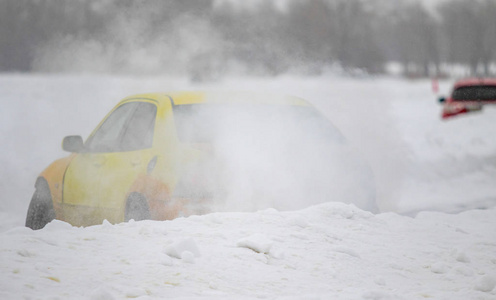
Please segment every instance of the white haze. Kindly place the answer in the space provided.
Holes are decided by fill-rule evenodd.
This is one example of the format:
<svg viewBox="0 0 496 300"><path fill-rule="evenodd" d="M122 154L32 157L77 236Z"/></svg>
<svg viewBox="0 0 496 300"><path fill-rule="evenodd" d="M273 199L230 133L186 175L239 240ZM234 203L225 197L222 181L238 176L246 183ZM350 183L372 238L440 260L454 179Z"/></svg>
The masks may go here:
<svg viewBox="0 0 496 300"><path fill-rule="evenodd" d="M211 27L208 22L200 18L185 14L175 18L169 26L165 27L158 38L149 34L153 31L146 16L154 11L154 6L138 6L135 11L130 11L128 15L115 15L107 27L102 29L99 35L90 39L71 35L65 36L58 36L37 46L32 67L35 72L46 72L51 73L64 72L110 74L159 74L169 76L173 74L176 76L188 74L193 66L194 58L213 53L220 56L225 43ZM144 15L143 19L130 18L133 14ZM209 58L215 60L215 56Z"/></svg>
<svg viewBox="0 0 496 300"><path fill-rule="evenodd" d="M99 122L119 100L129 95L151 91L190 90L242 90L294 95L306 99L319 108L347 138L351 146L358 150L371 166L374 174L378 206L383 211L409 212L425 209L460 210L466 207L488 206L495 201L496 187L492 184L495 173L493 160L496 143L492 136L494 110L487 108L483 113L460 118L449 122L441 122L439 118L439 107L431 90L429 81L410 82L396 79L368 79L362 80L329 76L318 78L301 78L283 77L270 80L243 78L227 80L213 84L192 84L187 80L161 77L133 78L94 76L32 76L2 75L0 85L3 92L1 116L1 181L2 200L0 207L17 224L23 224L28 204L34 189L33 185L38 174L54 160L67 155L60 147L62 138L67 135L79 134L86 138ZM441 82L442 91L448 92L451 82ZM305 198L298 203L313 203L313 199Z"/></svg>
<svg viewBox="0 0 496 300"><path fill-rule="evenodd" d="M283 129L284 134L271 137L269 154L252 148L257 144L235 145L231 137L213 148L221 149L229 170L223 170L226 179L222 181L222 203L216 202L215 210L253 210L269 207L281 209L295 209L331 200L355 204L361 208L377 212L376 205L383 210L397 209L393 199L397 197L396 190L402 180L403 163L401 159L395 160L402 155L402 149L382 149L397 141L388 141L391 135L395 140L398 134L393 127L383 126L382 130L386 131L381 143L375 143L371 147L374 152L399 151L385 161L379 161L374 157L364 161L360 158L368 153L356 153L355 148L363 146L362 136L366 141L370 136L362 132L350 133L360 136L358 140L321 147L308 147L304 142L298 145L299 149L290 153L279 138L290 135ZM161 76L176 76L189 77L191 81L214 80L222 73L237 74L259 74L259 71L223 59L223 51L229 51L229 43L211 28L209 22L187 14L175 18L173 22L162 29L167 32L159 38L150 35L152 25L147 18L133 18L153 14L154 6L136 6L124 15L115 15L110 25L102 30L99 36L92 39L69 36L58 36L37 48L33 69L42 72L65 72L109 74L157 74ZM193 82L155 79L150 80L118 79L108 77L109 81L118 86L125 85L124 90L102 87L103 93L117 97L101 97L106 104L98 114L99 119L121 98L133 93L193 89L265 91L277 94L293 94L309 100L318 106L325 105L329 97L336 98L333 94L324 94L310 100L307 91L299 89L298 85L290 84L280 87L259 88L258 83L249 84L242 79L234 83L197 85ZM367 125L371 112L378 115L383 114L371 103L361 103L353 111L330 115L326 106L323 111L327 116L345 122L344 135L349 136L346 121L358 121L365 126L359 130L371 130ZM83 133L77 131L64 134L81 134L85 139L99 120L92 110L83 116L86 127ZM79 98L80 106L95 100L87 94L96 83L87 76L84 80L88 87L83 90L88 98ZM253 119L249 126L253 130L250 135L261 138L265 128L257 128L258 121ZM369 91L360 96L361 90L356 90L357 97L368 97ZM358 114L358 119L349 119L349 113ZM76 120L82 116L77 114L68 119ZM58 145L59 141L52 137L52 143ZM375 168L373 175L368 165Z"/></svg>
<svg viewBox="0 0 496 300"><path fill-rule="evenodd" d="M174 109L174 117L179 137L185 144L198 149L205 157L189 165L188 176L182 178L191 184L185 184L186 194L189 186L199 185L197 193L208 193L214 200L213 211L225 210L232 211L254 211L271 207L280 210L294 210L329 201L352 203L363 209L377 212L375 201L375 184L371 170L336 128L322 115L312 107L231 103L221 104L180 106ZM255 102L263 98L278 97L273 95L251 94L220 94L222 98L226 97L234 100L244 96Z"/></svg>
<svg viewBox="0 0 496 300"><path fill-rule="evenodd" d="M387 78L349 78L326 76L317 78L283 77L270 79L232 78L213 84L195 85L184 79L158 77L134 78L90 76L0 75L0 88L2 92L0 116L0 191L0 299L121 299L128 298L151 299L261 299L494 299L496 295L495 251L496 141L493 134L496 109L488 107L481 113L465 116L446 122L440 121L440 110L427 80L411 81ZM375 175L379 207L386 212L374 215L347 204L329 202L297 211L283 212L271 209L248 213L223 212L166 221L129 222L113 225L105 221L101 225L79 228L60 221L53 221L42 230L34 231L24 227L26 211L38 173L55 159L67 155L60 148L61 137L71 134L87 136L110 109L124 96L148 91L191 90L244 90L295 95L305 98L321 109L370 163ZM314 199L304 196L297 204L310 205ZM452 82L441 82L442 93L447 92Z"/></svg>

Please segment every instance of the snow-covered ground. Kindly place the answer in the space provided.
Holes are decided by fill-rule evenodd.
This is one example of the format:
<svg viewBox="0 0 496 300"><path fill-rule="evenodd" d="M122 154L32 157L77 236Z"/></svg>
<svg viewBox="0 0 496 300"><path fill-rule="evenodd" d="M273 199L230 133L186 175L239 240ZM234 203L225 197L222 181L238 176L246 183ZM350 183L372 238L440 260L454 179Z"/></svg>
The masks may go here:
<svg viewBox="0 0 496 300"><path fill-rule="evenodd" d="M496 109L488 107L482 113L464 116L448 121L439 120L440 111L429 81L409 81L387 78L348 78L329 76L316 78L230 79L215 83L192 84L182 79L158 78L133 78L81 76L0 75L0 239L0 299L32 299L213 298L363 299L496 299L496 139L493 134L496 123ZM60 148L62 136L78 133L86 137L107 112L123 97L134 93L188 89L266 91L299 96L310 101L325 113L371 164L376 179L378 203L383 213L374 215L340 203L327 203L292 212L281 212L271 209L255 212L224 212L160 222L147 221L79 228L57 221L37 232L22 227L36 176L53 160L66 154ZM452 82L441 82L441 91L446 94Z"/></svg>
<svg viewBox="0 0 496 300"><path fill-rule="evenodd" d="M59 221L52 222L45 229L38 231L18 227L2 233L0 299L30 298L37 299L113 299L136 298L142 299L197 298L249 299L253 298L318 299L495 299L496 272L495 209L480 211L475 210L456 215L437 213L422 213L414 219L391 213L374 215L341 203L329 203L294 212L280 212L270 209L254 213L219 213L164 222L146 221L112 225L108 223L87 228L76 228Z"/></svg>

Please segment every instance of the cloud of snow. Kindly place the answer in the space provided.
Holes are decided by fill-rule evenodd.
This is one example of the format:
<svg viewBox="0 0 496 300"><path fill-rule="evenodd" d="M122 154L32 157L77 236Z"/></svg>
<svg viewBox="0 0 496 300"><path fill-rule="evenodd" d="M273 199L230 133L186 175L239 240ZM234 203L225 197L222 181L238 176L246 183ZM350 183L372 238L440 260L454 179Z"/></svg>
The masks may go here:
<svg viewBox="0 0 496 300"><path fill-rule="evenodd" d="M207 198L207 202L214 200L213 205L208 208L214 211L224 210L252 211L271 207L282 210L300 209L310 205L330 201L353 203L364 209L375 210L375 191L373 175L365 163L353 152L340 132L323 116L310 106L264 105L256 104L262 95L244 94L227 94L222 96L230 98L249 97L251 104L204 104L176 106L174 110L174 117L179 139L185 144L182 150L188 158L179 161L189 161L178 172L182 174L174 195L179 198ZM189 157L199 157L191 163Z"/></svg>
<svg viewBox="0 0 496 300"><path fill-rule="evenodd" d="M161 27L161 34L157 36L152 35L159 29L153 28L148 18L130 18L125 14L118 14L106 27L101 29L98 34L90 37L84 36L57 36L42 44L36 49L33 64L33 71L55 73L59 72L78 73L126 74L135 75L182 75L189 74L194 65L206 57L210 61L219 61L222 56L222 51L224 44L218 33L212 30L209 22L199 17L187 14L180 15ZM148 6L142 9L153 11L154 6Z"/></svg>

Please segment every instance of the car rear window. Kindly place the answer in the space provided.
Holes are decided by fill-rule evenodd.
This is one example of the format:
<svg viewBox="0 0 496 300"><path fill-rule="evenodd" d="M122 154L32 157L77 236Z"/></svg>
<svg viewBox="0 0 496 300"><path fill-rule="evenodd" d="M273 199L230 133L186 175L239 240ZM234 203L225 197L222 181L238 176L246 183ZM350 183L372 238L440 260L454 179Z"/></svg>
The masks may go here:
<svg viewBox="0 0 496 300"><path fill-rule="evenodd" d="M453 93L452 98L457 101L479 101L496 100L496 86L479 85L481 86L470 86L457 88Z"/></svg>

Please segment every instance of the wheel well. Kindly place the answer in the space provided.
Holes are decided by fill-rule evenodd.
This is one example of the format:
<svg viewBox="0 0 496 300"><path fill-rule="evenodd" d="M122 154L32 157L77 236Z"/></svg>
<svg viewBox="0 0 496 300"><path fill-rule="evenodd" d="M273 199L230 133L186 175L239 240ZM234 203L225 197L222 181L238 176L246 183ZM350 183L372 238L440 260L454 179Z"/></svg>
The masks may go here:
<svg viewBox="0 0 496 300"><path fill-rule="evenodd" d="M147 204L147 202L146 198L142 193L136 192L131 192L126 199L126 204L131 201L136 200L142 201Z"/></svg>
<svg viewBox="0 0 496 300"><path fill-rule="evenodd" d="M150 219L150 208L148 202L146 198L143 194L137 192L133 192L127 197L126 201L125 212L125 221L129 220L128 219L129 214L132 214L136 212L135 209L138 207L144 210L140 210L143 215L143 219Z"/></svg>
<svg viewBox="0 0 496 300"><path fill-rule="evenodd" d="M46 179L42 177L38 177L35 183L35 187L36 189L41 188L47 188L49 191L49 186L47 181Z"/></svg>
<svg viewBox="0 0 496 300"><path fill-rule="evenodd" d="M35 183L35 189L38 190L44 190L50 198L50 200L53 208L54 206L55 208L54 200L50 187L47 180L43 177L39 176L41 177L38 177Z"/></svg>
<svg viewBox="0 0 496 300"><path fill-rule="evenodd" d="M38 178L35 184L35 191L31 200L28 207L25 226L35 230L43 228L47 224L51 221L56 218L56 214L54 209L53 202L47 181L43 178Z"/></svg>

